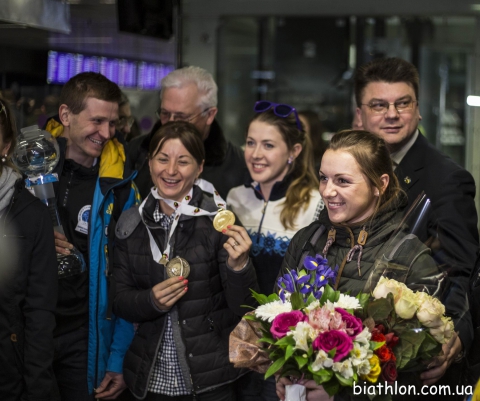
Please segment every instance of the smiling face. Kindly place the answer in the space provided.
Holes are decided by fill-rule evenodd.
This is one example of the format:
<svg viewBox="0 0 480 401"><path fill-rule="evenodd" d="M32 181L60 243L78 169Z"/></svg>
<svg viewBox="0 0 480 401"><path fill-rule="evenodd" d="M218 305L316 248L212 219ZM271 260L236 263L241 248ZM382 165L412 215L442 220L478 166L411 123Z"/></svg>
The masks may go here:
<svg viewBox="0 0 480 401"><path fill-rule="evenodd" d="M196 179L203 170L203 161L200 166L192 155L188 151L182 143L180 139L169 139L160 145L161 147L158 152L154 152L155 156L149 160L149 164L152 181L157 188L158 194L164 198L177 201L181 201L188 193L192 187Z"/></svg>
<svg viewBox="0 0 480 401"><path fill-rule="evenodd" d="M99 158L105 145L115 135L115 125L118 118L118 103L106 101L91 97L85 100L85 108L78 114L73 114L65 104L60 105L59 115L64 128L63 136L68 139L67 150L67 158L71 159L84 166L91 167L95 158Z"/></svg>
<svg viewBox="0 0 480 401"><path fill-rule="evenodd" d="M374 212L379 196L379 190L370 183L362 172L355 158L348 152L344 150L327 150L322 159L320 171L320 185L319 190L326 205L330 221L333 223L343 223L350 225L364 220L370 217Z"/></svg>
<svg viewBox="0 0 480 401"><path fill-rule="evenodd" d="M252 179L260 184L263 196L268 200L272 188L276 181L280 181L284 178L288 171L289 167L288 161L290 156L292 160L297 157L302 148L300 144L295 144L292 150L288 149L287 145L278 129L274 126L260 121L253 121L249 127L247 135L245 151L245 160Z"/></svg>
<svg viewBox="0 0 480 401"><path fill-rule="evenodd" d="M356 111L360 126L360 128L380 136L385 141L390 153L400 150L410 139L417 129L420 117L417 101L413 87L405 82L388 83L383 81L379 82L370 82L363 91L361 105ZM403 101L414 100L413 109L399 113L392 104L386 112L377 114L372 111L368 105L377 102L386 102L391 103Z"/></svg>

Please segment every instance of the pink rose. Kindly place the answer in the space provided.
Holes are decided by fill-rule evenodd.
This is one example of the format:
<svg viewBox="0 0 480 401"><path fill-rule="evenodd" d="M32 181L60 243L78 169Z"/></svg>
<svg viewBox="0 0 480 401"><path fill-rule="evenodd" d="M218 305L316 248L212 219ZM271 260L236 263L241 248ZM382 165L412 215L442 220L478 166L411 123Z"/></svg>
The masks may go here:
<svg viewBox="0 0 480 401"><path fill-rule="evenodd" d="M276 316L272 323L270 330L274 338L278 339L282 338L290 331L289 328L292 327L296 327L297 323L301 322L306 320L306 316L300 311L294 310L295 311L282 313Z"/></svg>
<svg viewBox="0 0 480 401"><path fill-rule="evenodd" d="M312 345L314 350L318 350L320 349L328 353L332 349L336 348L335 354L333 358L334 362L338 362L348 355L353 348L353 342L351 338L347 334L342 331L334 330L333 330L319 334L317 338L314 340Z"/></svg>
<svg viewBox="0 0 480 401"><path fill-rule="evenodd" d="M346 331L348 335L354 338L360 333L363 331L363 325L361 319L358 318L341 308L335 308L335 311L341 314L342 318L346 325Z"/></svg>

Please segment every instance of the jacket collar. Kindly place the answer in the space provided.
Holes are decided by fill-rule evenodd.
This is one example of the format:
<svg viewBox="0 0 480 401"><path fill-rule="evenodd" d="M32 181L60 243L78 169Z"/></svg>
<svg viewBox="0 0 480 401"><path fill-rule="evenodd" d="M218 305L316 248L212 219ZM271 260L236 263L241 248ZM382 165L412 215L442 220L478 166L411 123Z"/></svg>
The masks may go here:
<svg viewBox="0 0 480 401"><path fill-rule="evenodd" d="M129 174L125 174L126 158L122 135L117 131L115 137L106 143L104 147L100 158L99 175L100 178L107 178L122 179ZM64 128L57 116L47 121L46 130L50 132L60 143L61 135L63 134ZM66 143L62 150L66 151Z"/></svg>
<svg viewBox="0 0 480 401"><path fill-rule="evenodd" d="M292 174L287 174L282 181L278 181L274 183L270 196L269 201L276 201L281 199L285 197L288 189L290 185L293 180ZM252 179L249 173L247 171L244 185L248 188L248 187L252 187L254 189L254 193L257 199L261 200L265 200L262 194L260 189L260 185Z"/></svg>

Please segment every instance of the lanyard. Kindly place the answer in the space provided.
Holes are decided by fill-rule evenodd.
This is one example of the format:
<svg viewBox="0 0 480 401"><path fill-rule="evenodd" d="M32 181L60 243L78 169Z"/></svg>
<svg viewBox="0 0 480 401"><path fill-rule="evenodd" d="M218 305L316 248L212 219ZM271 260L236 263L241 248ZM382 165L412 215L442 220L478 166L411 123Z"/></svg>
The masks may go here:
<svg viewBox="0 0 480 401"><path fill-rule="evenodd" d="M182 214L193 216L213 216L217 214L217 211L209 212L203 209L188 204L192 198L193 186L187 195L180 201L175 201L164 198L159 195L156 187L152 187L151 194L157 200L162 200L170 207L174 210L173 216L174 215L172 224L169 231L166 248L162 254L155 241L148 227L146 226L150 242L150 246L154 260L165 265L170 258L170 250L171 246L170 241L173 234L178 224L179 219ZM202 179L198 179L195 184L196 185L205 192L213 195L213 198L218 208L225 209L225 201L224 201L211 183ZM139 212L141 216L147 199L145 199L139 207Z"/></svg>

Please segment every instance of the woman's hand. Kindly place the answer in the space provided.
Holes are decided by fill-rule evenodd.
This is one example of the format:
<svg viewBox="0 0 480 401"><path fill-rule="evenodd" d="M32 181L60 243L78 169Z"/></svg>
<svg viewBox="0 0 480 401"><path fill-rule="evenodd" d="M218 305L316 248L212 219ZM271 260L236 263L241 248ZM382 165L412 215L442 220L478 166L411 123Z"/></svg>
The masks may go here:
<svg viewBox="0 0 480 401"><path fill-rule="evenodd" d="M301 380L296 383L306 387L307 391L307 401L324 401L333 400L333 398L328 395L321 385L317 385L314 380ZM276 383L276 392L278 397L283 401L285 400L285 386L295 384L287 378L282 376Z"/></svg>
<svg viewBox="0 0 480 401"><path fill-rule="evenodd" d="M70 254L70 250L74 248L73 244L69 243L68 240L65 235L60 233L56 231L54 231L55 245L55 249L57 253L65 255L69 255Z"/></svg>
<svg viewBox="0 0 480 401"><path fill-rule="evenodd" d="M432 363L428 366L428 370L427 370L420 375L421 380L423 380L423 385L429 386L433 384L439 380L445 373L447 369L452 363L456 359L457 355L461 352L463 347L460 339L457 333L454 334L448 343L442 345L443 355L438 357L434 358Z"/></svg>
<svg viewBox="0 0 480 401"><path fill-rule="evenodd" d="M305 386L307 390L307 401L323 401L332 400L334 399L333 395L331 398L328 394L324 389L323 386L319 385L313 380L310 380L306 381L302 381L298 383L301 384Z"/></svg>
<svg viewBox="0 0 480 401"><path fill-rule="evenodd" d="M232 269L237 271L241 270L248 260L250 250L252 243L250 238L244 227L232 225L221 231L230 238L223 245L229 255L227 263Z"/></svg>
<svg viewBox="0 0 480 401"><path fill-rule="evenodd" d="M160 310L165 311L169 310L180 298L186 294L188 287L187 288L188 281L182 277L172 277L156 285L152 289L152 297L156 305Z"/></svg>

